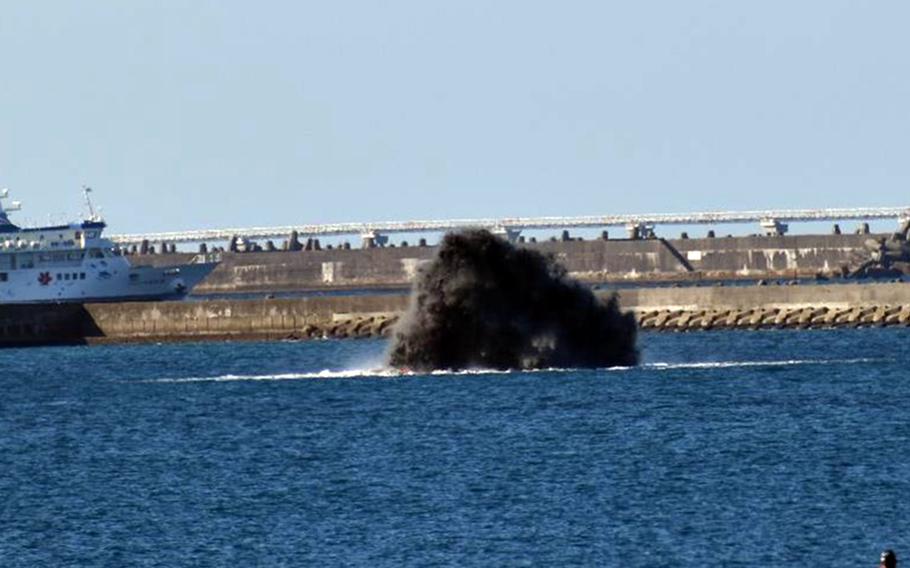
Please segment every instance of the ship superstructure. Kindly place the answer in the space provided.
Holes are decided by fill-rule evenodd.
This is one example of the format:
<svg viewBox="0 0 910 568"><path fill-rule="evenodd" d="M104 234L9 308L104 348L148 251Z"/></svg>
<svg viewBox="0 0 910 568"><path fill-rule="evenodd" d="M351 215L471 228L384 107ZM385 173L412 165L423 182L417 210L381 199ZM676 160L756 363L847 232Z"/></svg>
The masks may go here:
<svg viewBox="0 0 910 568"><path fill-rule="evenodd" d="M2 201L8 197L8 190L0 191L0 303L86 302L179 299L187 294L218 265L212 258L198 257L188 264L161 267L141 266L133 267L126 256L109 240L101 236L107 225L93 208L89 196L90 188L84 188L89 217L79 222L62 225L37 227L19 227L10 221L8 213L19 209L20 204L16 202L4 209Z"/></svg>

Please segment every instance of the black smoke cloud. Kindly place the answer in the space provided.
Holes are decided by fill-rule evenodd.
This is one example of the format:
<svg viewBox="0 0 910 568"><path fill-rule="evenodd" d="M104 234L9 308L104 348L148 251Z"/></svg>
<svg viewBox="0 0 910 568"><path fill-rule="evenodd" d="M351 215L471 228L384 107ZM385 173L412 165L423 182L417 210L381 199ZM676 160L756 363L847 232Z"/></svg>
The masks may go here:
<svg viewBox="0 0 910 568"><path fill-rule="evenodd" d="M590 289L568 277L564 268L551 258L529 249L518 248L485 230L470 230L446 235L434 260L420 271L412 292L410 307L394 330L389 365L417 370L485 368L500 369L526 369L556 367L602 367L635 365L638 361L636 342L637 327L633 315L621 313L615 296L606 301L598 299Z"/></svg>

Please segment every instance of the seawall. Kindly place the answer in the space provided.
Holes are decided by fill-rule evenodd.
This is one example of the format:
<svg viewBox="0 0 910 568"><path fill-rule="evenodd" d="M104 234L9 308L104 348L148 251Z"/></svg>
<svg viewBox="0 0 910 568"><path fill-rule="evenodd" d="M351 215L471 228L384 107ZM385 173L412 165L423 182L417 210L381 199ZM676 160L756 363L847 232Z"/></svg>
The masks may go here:
<svg viewBox="0 0 910 568"><path fill-rule="evenodd" d="M641 330L678 331L724 329L815 328L874 326L910 326L910 284L902 283L882 284L837 284L831 285L659 288L625 290L620 293L621 306L634 311Z"/></svg>
<svg viewBox="0 0 910 568"><path fill-rule="evenodd" d="M159 341L254 340L300 339L322 337L354 337L382 335L406 307L408 299L406 295L374 295L368 296L323 297L290 299L222 300L191 302L145 302L114 304L85 304L85 311L100 334L86 338L88 342Z"/></svg>
<svg viewBox="0 0 910 568"><path fill-rule="evenodd" d="M786 307L794 309L808 307L848 308L861 306L898 305L910 303L910 283L889 283L807 285L785 286L703 286L626 289L619 292L621 304L625 309L642 310L657 310L740 309Z"/></svg>
<svg viewBox="0 0 910 568"><path fill-rule="evenodd" d="M387 335L409 301L405 293L367 296L332 296L292 299L227 300L175 302L149 302L47 306L0 306L0 345L30 345L56 343L97 343L301 339L331 337L374 337ZM624 290L619 293L622 308L633 312L642 329L675 331L730 328L755 329L760 328L910 325L910 283L881 284L659 288Z"/></svg>
<svg viewBox="0 0 910 568"><path fill-rule="evenodd" d="M724 237L693 239L653 239L637 240L617 239L577 240L531 243L522 245L552 255L576 278L589 283L636 281L686 281L710 279L811 277L817 273L839 274L845 266L855 266L867 257L863 244L870 235L796 235L781 236ZM248 293L365 288L407 288L421 264L430 260L437 250L433 246L398 246L384 248L225 253L221 264L194 292L199 294ZM131 263L156 265L175 264L188 261L192 256L188 254L131 255Z"/></svg>

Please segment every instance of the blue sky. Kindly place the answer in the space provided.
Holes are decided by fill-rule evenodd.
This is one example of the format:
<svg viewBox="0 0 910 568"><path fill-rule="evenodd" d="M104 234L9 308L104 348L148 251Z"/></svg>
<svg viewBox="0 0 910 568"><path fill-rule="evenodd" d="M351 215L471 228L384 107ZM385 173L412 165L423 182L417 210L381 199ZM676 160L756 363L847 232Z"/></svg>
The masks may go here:
<svg viewBox="0 0 910 568"><path fill-rule="evenodd" d="M155 1L7 2L0 13L0 182L26 203L20 220L79 212L81 184L92 185L114 233L236 226L426 218L558 215L768 208L909 205L910 143L910 4L893 1L690 1L590 2L468 1L310 2Z"/></svg>

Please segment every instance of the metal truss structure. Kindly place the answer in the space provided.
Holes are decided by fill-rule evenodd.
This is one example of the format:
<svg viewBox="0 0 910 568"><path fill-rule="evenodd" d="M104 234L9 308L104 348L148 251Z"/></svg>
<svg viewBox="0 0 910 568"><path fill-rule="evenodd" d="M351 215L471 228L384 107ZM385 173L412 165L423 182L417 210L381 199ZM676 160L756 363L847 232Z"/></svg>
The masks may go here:
<svg viewBox="0 0 910 568"><path fill-rule="evenodd" d="M226 241L236 236L254 240L287 237L293 230L303 237L337 236L354 235L364 237L376 237L396 233L437 233L468 228L481 228L513 234L526 230L553 229L596 229L612 227L653 227L659 225L709 225L759 223L764 227L774 226L785 231L785 223L823 221L866 221L888 219L910 219L910 206L904 207L778 210L731 212L711 212L672 214L636 214L595 216L482 219L468 219L350 223L264 227L230 228L141 234L112 235L112 240L121 245L131 245L143 242L194 243Z"/></svg>

